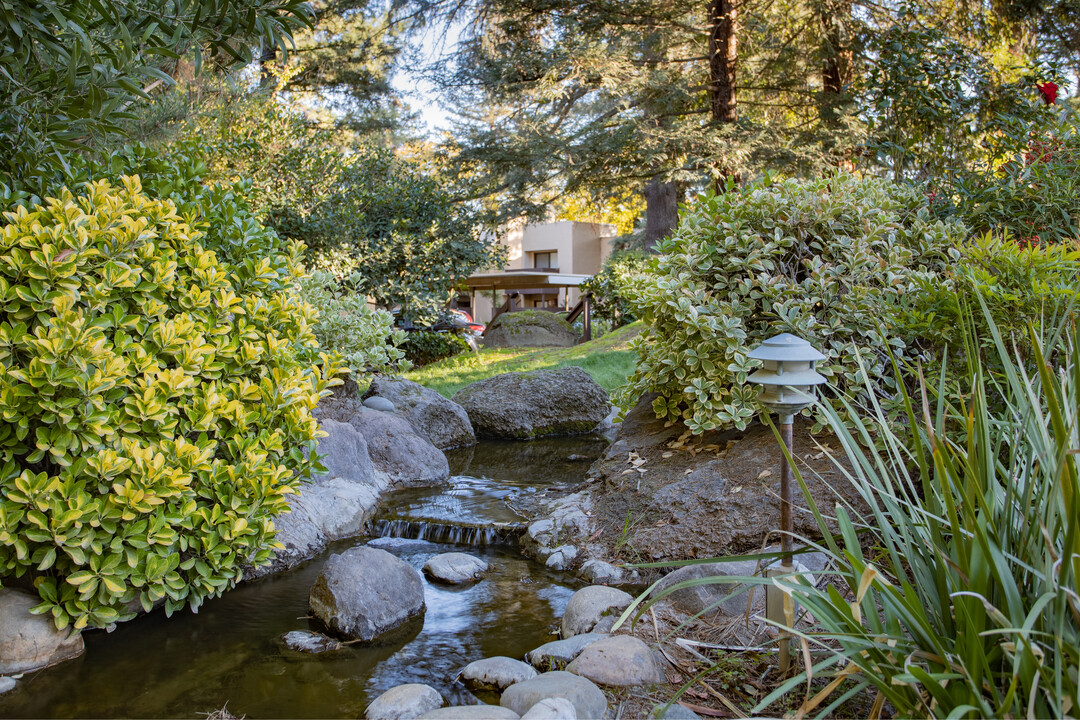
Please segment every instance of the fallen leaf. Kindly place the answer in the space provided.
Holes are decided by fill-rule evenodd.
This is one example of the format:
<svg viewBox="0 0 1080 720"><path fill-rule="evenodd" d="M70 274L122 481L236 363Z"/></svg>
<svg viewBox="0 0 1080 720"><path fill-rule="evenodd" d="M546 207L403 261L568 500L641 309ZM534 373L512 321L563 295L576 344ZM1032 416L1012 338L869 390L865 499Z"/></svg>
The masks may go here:
<svg viewBox="0 0 1080 720"><path fill-rule="evenodd" d="M669 452L664 452L661 457L666 459L671 457L675 454L673 452L667 451Z"/></svg>
<svg viewBox="0 0 1080 720"><path fill-rule="evenodd" d="M692 473L693 471L692 467L691 469L684 470L684 475L688 475Z"/></svg>
<svg viewBox="0 0 1080 720"><path fill-rule="evenodd" d="M732 491L733 493L737 493L742 491L742 486L740 485L741 486L736 486Z"/></svg>
<svg viewBox="0 0 1080 720"><path fill-rule="evenodd" d="M764 470L759 474L757 479L761 480L771 476L773 474L771 470Z"/></svg>

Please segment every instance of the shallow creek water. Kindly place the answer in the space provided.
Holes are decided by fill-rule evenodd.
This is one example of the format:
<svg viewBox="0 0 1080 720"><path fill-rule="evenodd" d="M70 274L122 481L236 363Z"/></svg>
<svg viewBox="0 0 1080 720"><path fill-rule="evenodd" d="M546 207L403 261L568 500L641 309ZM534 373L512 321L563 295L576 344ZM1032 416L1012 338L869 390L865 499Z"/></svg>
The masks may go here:
<svg viewBox="0 0 1080 720"><path fill-rule="evenodd" d="M408 682L429 683L451 704L472 704L478 701L453 679L461 668L473 660L499 655L516 657L549 640L573 590L567 580L520 556L514 547L498 541L470 546L404 538L382 537L339 542L322 555L292 571L239 586L222 597L205 603L197 615L185 610L167 619L160 610L119 626L113 633L86 632L87 651L81 658L23 677L16 688L0 697L0 717L194 717L226 706L235 715L256 718L360 717L368 702L391 687ZM485 558L496 568L484 581L459 589L425 583L427 610L423 626L414 636L389 647L367 648L351 645L333 653L310 655L285 650L279 638L290 630L317 629L306 617L308 591L328 555L365 542L393 553L419 569L433 555L460 549ZM387 519L445 527L461 522L471 526L520 524L521 520L507 505L519 506L553 485L579 480L607 443L598 438L585 437L514 443L487 443L451 453L452 482L440 488L392 492L384 498Z"/></svg>

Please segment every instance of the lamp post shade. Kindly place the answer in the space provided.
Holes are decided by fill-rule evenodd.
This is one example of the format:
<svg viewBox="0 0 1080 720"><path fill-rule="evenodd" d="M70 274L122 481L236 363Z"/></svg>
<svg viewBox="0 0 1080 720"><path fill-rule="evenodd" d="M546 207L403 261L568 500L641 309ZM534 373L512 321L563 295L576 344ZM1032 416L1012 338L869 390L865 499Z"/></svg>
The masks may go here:
<svg viewBox="0 0 1080 720"><path fill-rule="evenodd" d="M764 366L748 376L748 381L763 386L763 391L759 398L764 406L782 416L793 416L814 401L815 386L826 382L826 378L815 371L815 363L826 358L803 339L789 333L782 333L766 340L748 354L749 358L761 360Z"/></svg>

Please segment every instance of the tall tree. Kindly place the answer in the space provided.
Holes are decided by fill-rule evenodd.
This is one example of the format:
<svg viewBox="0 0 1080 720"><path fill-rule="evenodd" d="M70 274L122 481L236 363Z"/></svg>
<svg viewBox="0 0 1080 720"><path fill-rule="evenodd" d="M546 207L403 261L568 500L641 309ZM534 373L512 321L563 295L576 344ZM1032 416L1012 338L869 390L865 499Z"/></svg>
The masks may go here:
<svg viewBox="0 0 1080 720"><path fill-rule="evenodd" d="M800 171L818 164L821 122L816 111L821 98L821 70L805 60L818 55L817 15L806 13L802 0L603 0L583 4L562 0L481 0L475 5L457 54L443 70L442 81L447 94L462 111L453 147L465 177L473 179L477 192L500 196L503 212L541 215L548 200L560 193L625 191L628 187L643 193L646 201L646 243L650 245L673 229L683 191L724 186L726 180L771 166Z"/></svg>

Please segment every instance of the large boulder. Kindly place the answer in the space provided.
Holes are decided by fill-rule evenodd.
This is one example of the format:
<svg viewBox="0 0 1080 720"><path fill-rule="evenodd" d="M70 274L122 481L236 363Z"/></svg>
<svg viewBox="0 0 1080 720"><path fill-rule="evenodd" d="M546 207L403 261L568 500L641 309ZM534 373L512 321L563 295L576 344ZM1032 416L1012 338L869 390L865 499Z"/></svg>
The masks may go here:
<svg viewBox="0 0 1080 720"><path fill-rule="evenodd" d="M385 474L394 486L426 486L435 485L449 478L449 466L445 455L424 437L418 434L409 421L397 414L377 411L360 405L349 419L349 424L362 434L366 441L370 457L376 470Z"/></svg>
<svg viewBox="0 0 1080 720"><path fill-rule="evenodd" d="M563 670L539 674L536 678L512 685L504 691L500 699L500 704L515 711L520 715L527 713L534 705L547 698L564 698L573 704L578 718L599 720L605 716L607 709L607 701L603 692L593 682Z"/></svg>
<svg viewBox="0 0 1080 720"><path fill-rule="evenodd" d="M519 715L510 709L499 706L482 704L478 705L456 706L441 708L429 711L420 716L415 720L519 720Z"/></svg>
<svg viewBox="0 0 1080 720"><path fill-rule="evenodd" d="M484 347L489 348L514 347L572 347L578 342L579 336L566 321L552 312L541 310L527 310L510 313L503 313L488 324L484 336Z"/></svg>
<svg viewBox="0 0 1080 720"><path fill-rule="evenodd" d="M413 683L392 688L375 699L367 708L364 715L366 720L412 720L443 706L443 699L437 691L428 685Z"/></svg>
<svg viewBox="0 0 1080 720"><path fill-rule="evenodd" d="M569 638L576 635L593 632L600 633L610 630L621 613L633 601L633 597L621 590L605 586L590 586L577 591L570 599L562 617L562 638Z"/></svg>
<svg viewBox="0 0 1080 720"><path fill-rule="evenodd" d="M41 602L35 595L4 587L0 592L0 675L18 674L43 668L80 656L84 651L84 644L80 633L57 629L50 615L31 615L29 610Z"/></svg>
<svg viewBox="0 0 1080 720"><path fill-rule="evenodd" d="M415 621L421 618L426 610L423 582L419 572L407 563L384 550L361 546L330 556L312 587L309 596L309 604L313 615L333 633L368 644L390 642Z"/></svg>
<svg viewBox="0 0 1080 720"><path fill-rule="evenodd" d="M598 641L587 646L567 667L567 671L587 678L601 685L627 687L650 685L666 682L666 677L653 651L640 639L627 635L616 635Z"/></svg>
<svg viewBox="0 0 1080 720"><path fill-rule="evenodd" d="M556 370L501 374L472 384L459 391L454 398L466 411L478 436L499 439L529 439L543 436L576 434L590 432L608 415L611 407L607 392L594 381L588 373L577 367L568 367Z"/></svg>
<svg viewBox="0 0 1080 720"><path fill-rule="evenodd" d="M472 445L477 441L467 413L461 406L435 391L408 380L391 380L383 378L375 378L364 396L365 402L379 398L389 401L396 408L396 412L408 420L416 431L441 450Z"/></svg>
<svg viewBox="0 0 1080 720"><path fill-rule="evenodd" d="M376 470L370 457L366 440L353 426L330 419L322 419L321 428L327 435L319 440L317 452L327 472L313 477L311 481L301 486L299 494L288 497L290 511L275 518L276 540L285 546L277 551L269 564L256 568L248 568L244 577L251 579L287 569L318 554L331 542L364 534L375 512L380 493L389 486L387 475Z"/></svg>

